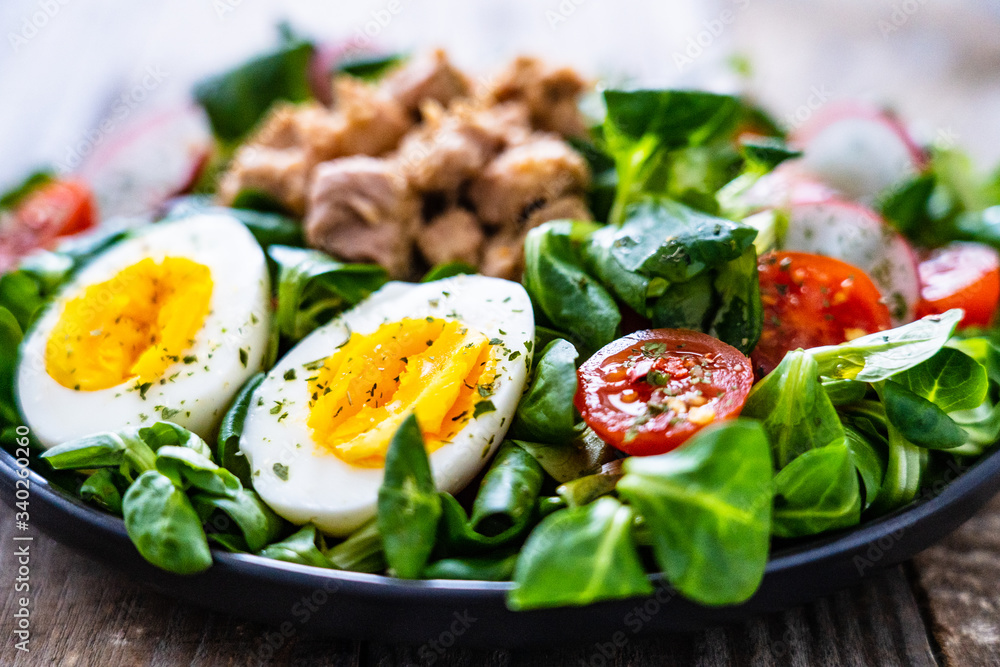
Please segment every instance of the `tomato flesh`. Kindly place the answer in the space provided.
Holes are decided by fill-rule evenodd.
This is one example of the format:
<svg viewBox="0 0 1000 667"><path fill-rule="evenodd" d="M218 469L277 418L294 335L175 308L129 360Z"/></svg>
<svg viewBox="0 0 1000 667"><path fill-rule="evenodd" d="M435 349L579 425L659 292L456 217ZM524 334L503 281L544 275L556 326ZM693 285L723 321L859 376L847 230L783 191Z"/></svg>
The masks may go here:
<svg viewBox="0 0 1000 667"><path fill-rule="evenodd" d="M574 402L584 420L605 442L630 455L654 455L673 450L706 425L738 415L753 383L753 374L749 359L734 348L706 334L686 330L656 329L635 332L604 347L578 368L578 389Z"/></svg>
<svg viewBox="0 0 1000 667"><path fill-rule="evenodd" d="M981 244L956 242L930 252L918 267L921 285L921 298L917 312L919 316L943 313L952 308L961 308L966 312L961 327L988 327L994 318L1000 298L1000 259L993 248Z"/></svg>
<svg viewBox="0 0 1000 667"><path fill-rule="evenodd" d="M863 270L836 259L802 252L770 252L760 257L758 266L764 317L762 335L751 355L758 378L764 376L776 367L788 351L841 343L871 333L891 328L891 317L878 289Z"/></svg>
<svg viewBox="0 0 1000 667"><path fill-rule="evenodd" d="M0 232L0 273L13 268L22 257L35 249L51 247L59 237L84 231L92 227L96 219L94 199L88 187L81 182L69 180L58 180L46 184L31 193L4 219Z"/></svg>

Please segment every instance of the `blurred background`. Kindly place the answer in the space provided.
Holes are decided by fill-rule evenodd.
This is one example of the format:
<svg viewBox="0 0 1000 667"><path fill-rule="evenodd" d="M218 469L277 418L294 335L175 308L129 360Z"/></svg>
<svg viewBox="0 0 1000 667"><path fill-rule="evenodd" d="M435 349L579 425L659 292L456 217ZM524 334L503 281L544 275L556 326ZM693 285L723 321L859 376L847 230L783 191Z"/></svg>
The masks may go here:
<svg viewBox="0 0 1000 667"><path fill-rule="evenodd" d="M70 164L74 147L100 127L103 142L129 119L184 100L198 78L227 67L276 42L275 24L285 18L302 33L323 40L368 40L380 49L410 51L444 45L459 64L486 73L514 54L528 52L577 66L584 72L614 84L703 86L717 91L749 90L786 124L794 125L818 106L848 97L890 104L914 124L921 139L963 145L983 168L993 168L1000 154L1000 0L648 0L623 3L610 0L506 0L499 2L456 0L362 0L332 3L301 0L169 0L158 4L106 0L2 0L0 11L4 42L0 54L0 190L19 179L30 167Z"/></svg>

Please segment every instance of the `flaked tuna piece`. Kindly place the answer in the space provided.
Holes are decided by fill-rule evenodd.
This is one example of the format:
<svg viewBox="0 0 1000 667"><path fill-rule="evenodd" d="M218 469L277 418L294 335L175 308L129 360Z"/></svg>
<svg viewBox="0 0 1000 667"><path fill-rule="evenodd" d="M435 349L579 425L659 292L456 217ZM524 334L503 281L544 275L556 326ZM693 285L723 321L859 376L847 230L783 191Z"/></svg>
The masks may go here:
<svg viewBox="0 0 1000 667"><path fill-rule="evenodd" d="M484 275L512 280L520 280L524 270L524 242L529 231L546 222L564 219L583 221L592 221L592 215L585 201L581 196L571 195L544 204L530 213L523 227L518 230L511 229L503 231L488 241L484 249L480 270Z"/></svg>
<svg viewBox="0 0 1000 667"><path fill-rule="evenodd" d="M275 105L261 123L253 135L248 139L247 144L279 149L302 147L303 143L299 129L298 115L302 108L285 102Z"/></svg>
<svg viewBox="0 0 1000 667"><path fill-rule="evenodd" d="M345 261L380 263L395 278L407 277L410 271L414 238L419 225L420 203L404 178L389 161L365 156L355 156L322 163L315 168L309 193L308 212L305 221L305 232L307 243Z"/></svg>
<svg viewBox="0 0 1000 667"><path fill-rule="evenodd" d="M255 190L272 198L297 217L305 213L306 189L311 166L307 163L304 149L298 148L273 148L256 144L248 144L237 151L228 170L219 182L218 197L222 205L231 205L242 190Z"/></svg>
<svg viewBox="0 0 1000 667"><path fill-rule="evenodd" d="M439 49L424 56L416 58L389 75L381 86L382 90L397 101L412 115L417 116L423 104L431 100L446 108L455 99L467 96L470 90L470 85L466 75L453 66L443 50Z"/></svg>
<svg viewBox="0 0 1000 667"><path fill-rule="evenodd" d="M479 264L480 253L485 239L485 235L476 217L470 212L464 209L455 207L434 218L426 225L419 230L417 237L417 246L426 261L432 265L459 261L475 266Z"/></svg>
<svg viewBox="0 0 1000 667"><path fill-rule="evenodd" d="M473 203L479 218L490 225L517 228L529 210L567 195L582 194L590 182L589 168L584 159L562 140L552 135L537 134L525 143L509 148L492 161L469 188L469 198Z"/></svg>
<svg viewBox="0 0 1000 667"><path fill-rule="evenodd" d="M488 89L486 97L489 102L498 103L515 101L524 104L529 110L532 124L539 130L556 132L564 136L584 137L587 133L586 122L578 107L580 95L588 88L588 83L573 69L564 67L554 68L535 58L519 57L497 76Z"/></svg>
<svg viewBox="0 0 1000 667"><path fill-rule="evenodd" d="M474 108L460 104L446 113L437 103L430 103L425 106L425 122L410 134L401 143L396 159L403 173L415 188L427 192L433 191L453 195L465 183L478 175L501 150L514 141L522 141L531 133L524 108L504 107Z"/></svg>
<svg viewBox="0 0 1000 667"><path fill-rule="evenodd" d="M335 81L336 105L332 111L318 104L302 107L297 114L298 130L300 140L307 150L307 159L315 164L341 157L356 155L379 156L394 150L414 123L405 110L395 99L378 89L349 77L340 77Z"/></svg>

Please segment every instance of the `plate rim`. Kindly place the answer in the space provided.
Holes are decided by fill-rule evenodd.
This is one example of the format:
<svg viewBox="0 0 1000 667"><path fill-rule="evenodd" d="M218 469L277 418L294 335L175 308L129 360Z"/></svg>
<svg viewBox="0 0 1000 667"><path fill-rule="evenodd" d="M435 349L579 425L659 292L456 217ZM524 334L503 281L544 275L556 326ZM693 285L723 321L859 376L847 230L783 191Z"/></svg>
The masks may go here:
<svg viewBox="0 0 1000 667"><path fill-rule="evenodd" d="M835 560L874 543L887 535L907 530L927 517L945 510L985 487L993 480L1000 479L1000 443L990 447L974 462L935 493L924 494L902 508L854 527L831 534L818 536L769 556L761 588L768 577L777 577L816 561ZM385 575L355 572L280 561L251 554L232 553L213 547L213 569L220 564L240 575L252 575L278 579L336 580L363 593L388 594L393 597L404 596L446 595L500 597L513 588L513 583L477 580L405 580ZM123 520L68 494L29 465L27 469L32 500L38 493L42 501L64 514L130 543ZM13 454L0 447L0 488L13 487L20 468ZM665 581L662 571L647 574L652 583L663 585ZM984 500L976 505L978 509L1000 490L999 484L988 490ZM11 495L4 492L5 503L12 507ZM59 542L57 531L44 531ZM947 528L946 534L959 527L960 523ZM906 559L890 560L885 566Z"/></svg>

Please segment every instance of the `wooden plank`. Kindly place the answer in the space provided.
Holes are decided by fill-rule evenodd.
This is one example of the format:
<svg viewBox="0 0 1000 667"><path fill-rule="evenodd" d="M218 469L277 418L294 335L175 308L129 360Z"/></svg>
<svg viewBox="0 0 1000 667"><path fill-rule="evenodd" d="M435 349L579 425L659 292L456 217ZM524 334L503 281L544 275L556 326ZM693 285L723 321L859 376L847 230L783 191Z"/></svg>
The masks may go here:
<svg viewBox="0 0 1000 667"><path fill-rule="evenodd" d="M944 661L949 665L1000 665L1000 497L945 540L918 555L914 561L917 581Z"/></svg>
<svg viewBox="0 0 1000 667"><path fill-rule="evenodd" d="M42 664L87 665L230 665L263 664L334 665L338 666L415 664L428 665L691 665L751 665L759 667L778 665L934 665L918 607L903 572L897 568L873 578L862 586L803 607L739 625L684 635L632 639L621 647L591 645L522 652L453 649L437 652L429 648L369 645L305 635L282 638L275 628L201 610L154 593L105 566L78 554L41 535L35 535L31 565L32 588L32 652L26 656L16 653L5 635L0 656L0 664L13 666ZM0 574L9 577L16 569L12 548L13 517L5 511L0 519ZM6 581L0 586L5 629L17 602L11 585Z"/></svg>

